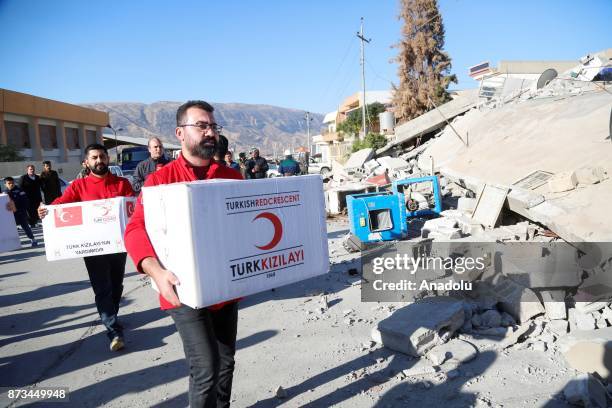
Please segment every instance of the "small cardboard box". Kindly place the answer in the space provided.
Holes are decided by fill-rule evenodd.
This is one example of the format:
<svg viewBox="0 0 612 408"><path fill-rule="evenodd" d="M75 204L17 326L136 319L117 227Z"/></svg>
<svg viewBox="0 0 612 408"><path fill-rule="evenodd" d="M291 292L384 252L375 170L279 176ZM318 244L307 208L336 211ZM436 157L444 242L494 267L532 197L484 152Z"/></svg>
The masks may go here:
<svg viewBox="0 0 612 408"><path fill-rule="evenodd" d="M118 198L78 202L60 205L50 205L46 207L49 212L43 220L43 228L46 256L49 261L84 257L89 256L126 252L123 240L123 234L129 218L133 213L136 199L132 197L116 197Z"/></svg>
<svg viewBox="0 0 612 408"><path fill-rule="evenodd" d="M213 180L171 184L143 188L143 199L146 229L160 262L178 277L177 293L182 303L194 309L253 294L327 273L329 269L329 261L322 179L319 175L253 180Z"/></svg>
<svg viewBox="0 0 612 408"><path fill-rule="evenodd" d="M9 202L9 196L6 194L0 194L0 253L15 250L21 248L20 238L17 230L13 213L7 209L7 205Z"/></svg>

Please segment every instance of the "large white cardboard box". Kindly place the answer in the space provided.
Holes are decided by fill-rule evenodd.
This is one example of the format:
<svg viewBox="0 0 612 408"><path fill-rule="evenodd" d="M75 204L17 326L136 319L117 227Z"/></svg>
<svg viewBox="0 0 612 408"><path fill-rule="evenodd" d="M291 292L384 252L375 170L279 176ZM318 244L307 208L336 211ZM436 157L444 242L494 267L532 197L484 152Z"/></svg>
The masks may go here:
<svg viewBox="0 0 612 408"><path fill-rule="evenodd" d="M194 308L198 308L249 295L327 273L329 269L329 261L322 179L319 175L253 180L214 180L180 183L143 188L143 199L146 229L158 257L164 267L172 271L180 281L176 291L182 303Z"/></svg>
<svg viewBox="0 0 612 408"><path fill-rule="evenodd" d="M9 198L7 194L0 194L0 252L12 251L21 247L20 239L18 234L14 217L12 212L7 209L7 205L9 201Z"/></svg>
<svg viewBox="0 0 612 408"><path fill-rule="evenodd" d="M50 213L43 219L43 228L46 256L49 261L84 257L89 256L126 252L123 239L123 234L129 218L134 210L136 198L132 197L116 197L118 198L88 201L59 205L50 205L46 207Z"/></svg>

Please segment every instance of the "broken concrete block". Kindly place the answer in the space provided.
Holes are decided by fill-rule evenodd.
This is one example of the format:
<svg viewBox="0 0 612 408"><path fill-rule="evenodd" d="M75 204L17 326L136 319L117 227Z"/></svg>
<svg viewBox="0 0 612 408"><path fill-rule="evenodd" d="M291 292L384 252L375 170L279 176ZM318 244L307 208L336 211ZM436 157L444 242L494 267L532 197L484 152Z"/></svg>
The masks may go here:
<svg viewBox="0 0 612 408"><path fill-rule="evenodd" d="M358 151L352 154L344 165L344 170L348 172L353 171L357 169L362 168L366 162L370 160L373 155L374 151L370 148L366 148Z"/></svg>
<svg viewBox="0 0 612 408"><path fill-rule="evenodd" d="M453 339L447 343L434 347L427 353L426 358L430 360L433 364L438 366L446 363L457 364L455 365L466 363L474 359L478 354L478 349L472 344L460 339Z"/></svg>
<svg viewBox="0 0 612 408"><path fill-rule="evenodd" d="M472 316L471 321L472 326L478 328L482 326L482 320L481 315L477 314L476 314Z"/></svg>
<svg viewBox="0 0 612 408"><path fill-rule="evenodd" d="M447 217L441 217L428 220L423 224L423 230L435 231L437 229L441 227L453 228L457 227L457 222L455 219Z"/></svg>
<svg viewBox="0 0 612 408"><path fill-rule="evenodd" d="M509 332L508 336L504 339L500 345L500 348L503 349L512 346L520 341L531 333L535 330L535 326L532 322L528 322L523 324L516 329L512 332Z"/></svg>
<svg viewBox="0 0 612 408"><path fill-rule="evenodd" d="M486 310L481 316L481 326L485 328L490 328L499 327L501 324L501 314L496 310Z"/></svg>
<svg viewBox="0 0 612 408"><path fill-rule="evenodd" d="M461 238L461 230L458 228L450 228L442 226L436 230L430 232L422 238L428 238L440 241L446 241Z"/></svg>
<svg viewBox="0 0 612 408"><path fill-rule="evenodd" d="M501 274L497 274L493 279L492 283L494 292L498 297L500 310L504 311L511 315L517 323L523 323L532 318L545 312L544 308L537 296L532 290L516 283Z"/></svg>
<svg viewBox="0 0 612 408"><path fill-rule="evenodd" d="M460 197L458 200L457 205L457 209L462 212L472 214L476 206L477 200L474 198Z"/></svg>
<svg viewBox="0 0 612 408"><path fill-rule="evenodd" d="M364 166L363 166L367 173L369 173L371 172L378 167L380 167L380 163L375 159L374 159L364 163Z"/></svg>
<svg viewBox="0 0 612 408"><path fill-rule="evenodd" d="M567 334L568 330L568 321L564 320L552 320L547 324L547 328L555 334L559 335L559 336Z"/></svg>
<svg viewBox="0 0 612 408"><path fill-rule="evenodd" d="M568 310L568 319L570 323L570 329L573 333L574 330L580 330L587 331L595 329L596 322L594 317L589 313L585 313L575 308L573 308Z"/></svg>
<svg viewBox="0 0 612 408"><path fill-rule="evenodd" d="M380 165L386 168L390 170L388 171L393 171L406 169L410 167L410 164L405 160L400 158L396 158L388 156L383 157L379 157L377 160Z"/></svg>
<svg viewBox="0 0 612 408"><path fill-rule="evenodd" d="M502 312L501 315L501 326L503 327L507 327L514 326L516 323L513 317L509 314L505 312Z"/></svg>
<svg viewBox="0 0 612 408"><path fill-rule="evenodd" d="M565 302L564 300L565 296L565 291L540 291L544 304L546 317L552 320L567 319L567 312Z"/></svg>
<svg viewBox="0 0 612 408"><path fill-rule="evenodd" d="M576 310L577 310L583 313L589 313L596 312L602 310L607 307L607 302L576 302L575 305Z"/></svg>
<svg viewBox="0 0 612 408"><path fill-rule="evenodd" d="M415 356L423 356L432 348L442 343L441 338L445 333L453 333L463 325L464 319L463 302L449 297L430 297L397 310L389 317L381 321L372 332L372 339L391 349Z"/></svg>
<svg viewBox="0 0 612 408"><path fill-rule="evenodd" d="M608 407L607 400L607 393L605 388L596 378L589 374L579 374L565 386L563 393L565 398L570 404L577 405L581 405L585 407L598 408L604 408Z"/></svg>
<svg viewBox="0 0 612 408"><path fill-rule="evenodd" d="M596 321L596 325L597 329L600 329L608 327L606 320L603 316L604 315L599 314L599 315L595 317Z"/></svg>
<svg viewBox="0 0 612 408"><path fill-rule="evenodd" d="M604 319L611 325L612 325L612 310L608 308L606 308L601 311L601 312Z"/></svg>
<svg viewBox="0 0 612 408"><path fill-rule="evenodd" d="M606 170L601 167L596 167L586 166L588 167L583 167L575 171L578 184L588 185L589 184L595 184L603 181L608 178Z"/></svg>
<svg viewBox="0 0 612 408"><path fill-rule="evenodd" d="M492 328L486 328L475 330L473 330L473 333L484 336L500 337L503 338L508 336L512 334L512 329L508 327L496 327Z"/></svg>
<svg viewBox="0 0 612 408"><path fill-rule="evenodd" d="M550 178L547 183L548 185L549 191L553 193L573 190L578 184L578 180L575 171L570 171L557 174Z"/></svg>

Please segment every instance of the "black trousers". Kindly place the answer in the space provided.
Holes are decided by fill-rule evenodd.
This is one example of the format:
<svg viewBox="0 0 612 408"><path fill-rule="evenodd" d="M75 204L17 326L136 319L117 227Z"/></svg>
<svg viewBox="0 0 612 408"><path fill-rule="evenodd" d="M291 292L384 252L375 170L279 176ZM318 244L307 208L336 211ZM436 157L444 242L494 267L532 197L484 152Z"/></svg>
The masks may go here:
<svg viewBox="0 0 612 408"><path fill-rule="evenodd" d="M116 336L123 336L122 328L118 321L119 304L123 290L123 282L125 271L126 253L116 253L96 256L84 257L84 261L95 296L95 303L102 322L107 330L107 336L111 339Z"/></svg>
<svg viewBox="0 0 612 408"><path fill-rule="evenodd" d="M210 407L229 407L230 403L236 345L236 341L238 314L238 303L231 303L216 311L205 309L194 309L184 305L178 308L167 310L174 321L182 341L187 362L190 370L189 383L189 402L191 408Z"/></svg>

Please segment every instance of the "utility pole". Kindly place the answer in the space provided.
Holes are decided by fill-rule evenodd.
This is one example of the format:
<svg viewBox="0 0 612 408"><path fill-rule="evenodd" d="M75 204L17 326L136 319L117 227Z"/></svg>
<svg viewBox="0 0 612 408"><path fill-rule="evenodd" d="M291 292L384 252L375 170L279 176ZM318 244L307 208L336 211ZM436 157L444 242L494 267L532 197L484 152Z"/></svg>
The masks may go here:
<svg viewBox="0 0 612 408"><path fill-rule="evenodd" d="M366 113L366 98L365 75L365 67L364 42L369 43L372 39L366 39L363 34L363 24L365 18L361 17L361 21L360 32L357 33L357 37L360 39L361 45L361 64L362 86L363 97L362 110L362 121L363 137L367 136Z"/></svg>
<svg viewBox="0 0 612 408"><path fill-rule="evenodd" d="M310 154L310 122L313 120L310 115L310 112L307 111L304 116L306 121L307 131L307 145L308 151Z"/></svg>

